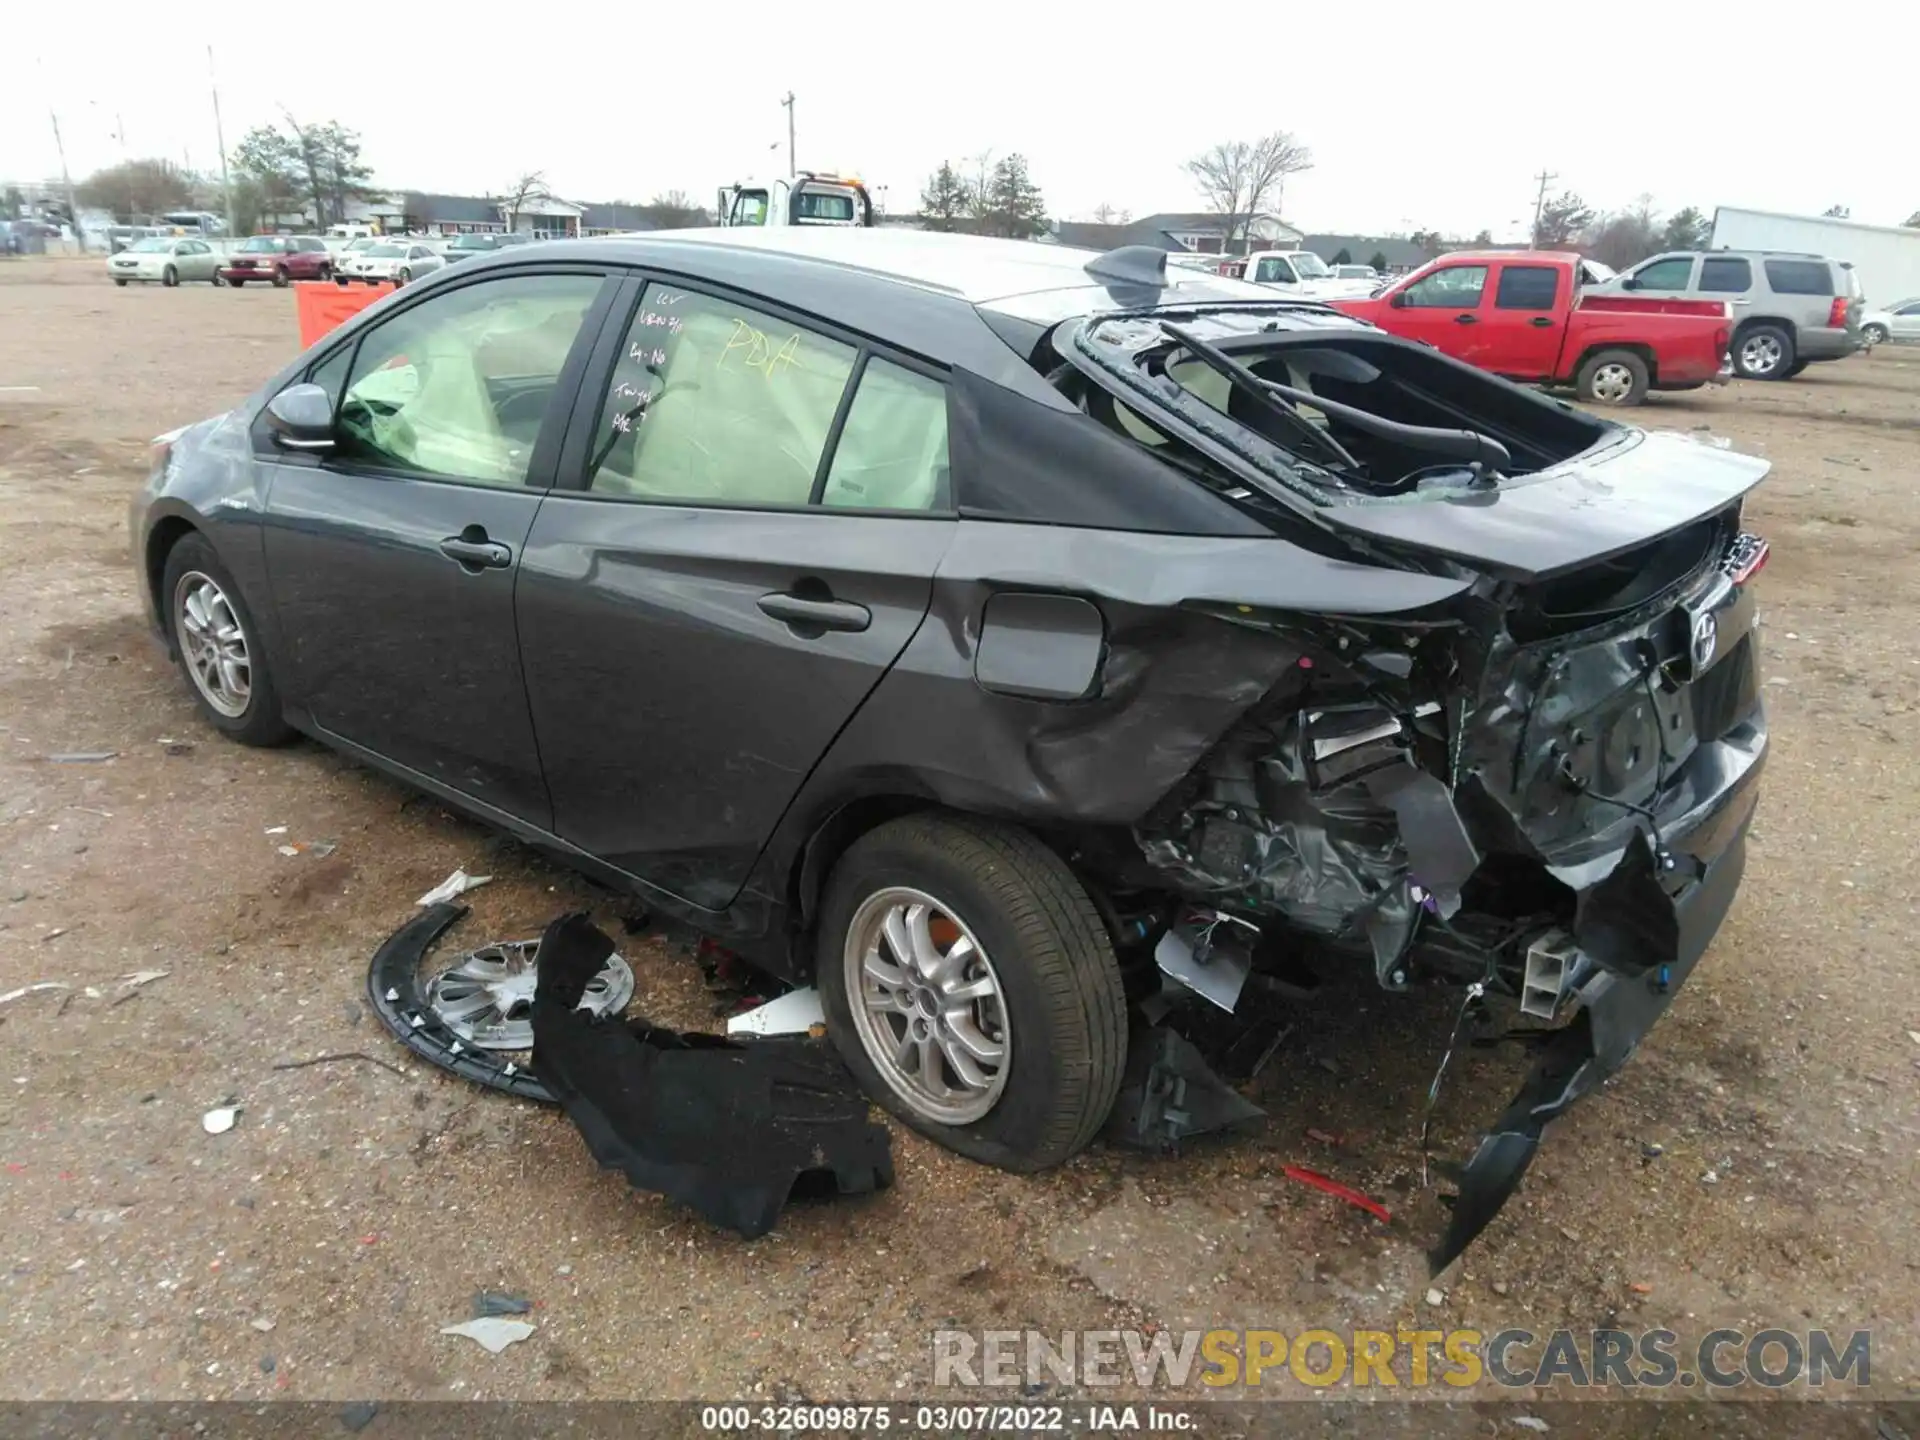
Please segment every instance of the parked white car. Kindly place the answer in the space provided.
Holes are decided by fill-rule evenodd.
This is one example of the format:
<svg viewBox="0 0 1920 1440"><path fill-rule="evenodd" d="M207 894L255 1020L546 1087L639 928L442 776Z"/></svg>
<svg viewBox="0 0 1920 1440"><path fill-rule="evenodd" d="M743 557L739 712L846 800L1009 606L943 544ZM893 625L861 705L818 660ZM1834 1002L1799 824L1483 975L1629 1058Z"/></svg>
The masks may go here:
<svg viewBox="0 0 1920 1440"><path fill-rule="evenodd" d="M185 237L150 236L111 256L105 264L115 284L123 287L133 281L156 282L169 287L190 280L204 280L217 285L221 283L217 272L221 257L207 241Z"/></svg>
<svg viewBox="0 0 1920 1440"><path fill-rule="evenodd" d="M1895 341L1909 343L1920 342L1920 296L1863 314L1861 322L1862 341L1871 346Z"/></svg>
<svg viewBox="0 0 1920 1440"><path fill-rule="evenodd" d="M410 241L390 241L375 244L350 255L342 255L336 277L343 284L355 280L371 284L389 280L402 285L441 268L447 263L444 257L424 244Z"/></svg>

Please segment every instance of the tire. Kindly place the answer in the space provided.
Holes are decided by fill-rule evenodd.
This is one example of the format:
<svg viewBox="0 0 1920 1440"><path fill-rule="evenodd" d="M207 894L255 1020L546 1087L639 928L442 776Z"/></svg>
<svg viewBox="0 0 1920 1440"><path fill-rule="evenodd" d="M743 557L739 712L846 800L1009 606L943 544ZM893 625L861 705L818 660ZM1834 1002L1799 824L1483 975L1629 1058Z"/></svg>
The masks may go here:
<svg viewBox="0 0 1920 1440"><path fill-rule="evenodd" d="M268 659L256 625L235 581L205 538L196 532L182 536L167 555L160 598L168 636L202 717L228 737L248 746L269 747L284 744L296 735L284 719ZM188 596L198 597L201 623L209 621L217 628L225 621L236 628L247 681L243 703L216 703L213 686L202 679L188 652L195 645ZM234 654L230 638L220 646L230 655ZM209 607L208 586L220 602ZM237 698L226 690L229 702Z"/></svg>
<svg viewBox="0 0 1920 1440"><path fill-rule="evenodd" d="M285 288L289 282L289 274L285 267L277 267L272 278L273 285L277 288Z"/></svg>
<svg viewBox="0 0 1920 1440"><path fill-rule="evenodd" d="M114 277L114 284L118 287L125 288L129 282L127 278Z"/></svg>
<svg viewBox="0 0 1920 1440"><path fill-rule="evenodd" d="M1885 327L1877 324L1870 324L1862 328L1862 338L1864 343L1869 346L1876 346L1887 343L1889 333Z"/></svg>
<svg viewBox="0 0 1920 1440"><path fill-rule="evenodd" d="M1105 1122L1116 1099L1126 1061L1126 999L1110 937L1090 897L1061 858L1024 830L968 818L919 813L889 822L864 835L838 860L827 889L817 939L816 976L830 1035L849 1068L871 1097L916 1130L962 1155L1012 1171L1033 1171L1059 1164L1083 1148ZM961 975L931 984L902 966L886 966L906 982L894 991L923 1009L878 1011L867 1007L861 978L848 983L849 950L858 975L869 934L883 965L896 953L879 935L887 912L931 899L934 960L970 938L980 959ZM943 1057L934 1061L951 1104L943 1104L889 1059L875 1060L875 1049L891 1049L880 1035L910 1039L913 1027L936 1024L930 1043L950 1055L939 1034L964 1055L970 1048L949 1025L957 1018L975 1044L999 1044L1003 1063L989 1076L976 1049L967 1059L984 1085L951 1087L966 1077ZM985 983L990 997L942 1010L936 988Z"/></svg>
<svg viewBox="0 0 1920 1440"><path fill-rule="evenodd" d="M328 265L322 265L317 272L317 279L322 282L325 282L332 278L332 268Z"/></svg>
<svg viewBox="0 0 1920 1440"><path fill-rule="evenodd" d="M397 286L403 286L411 281L412 275L411 269L403 267L398 271L395 282Z"/></svg>
<svg viewBox="0 0 1920 1440"><path fill-rule="evenodd" d="M1733 366L1736 374L1743 378L1757 380L1778 380L1786 378L1796 359L1793 336L1782 326L1769 322L1752 325L1736 336L1733 348Z"/></svg>
<svg viewBox="0 0 1920 1440"><path fill-rule="evenodd" d="M208 276L211 285L215 288L220 288L224 283L219 271L217 269Z"/></svg>
<svg viewBox="0 0 1920 1440"><path fill-rule="evenodd" d="M228 285L232 288L242 288L247 282L242 279L235 278L228 281Z"/></svg>
<svg viewBox="0 0 1920 1440"><path fill-rule="evenodd" d="M161 284L169 288L176 287L179 283L179 279L177 269L171 265L164 267Z"/></svg>
<svg viewBox="0 0 1920 1440"><path fill-rule="evenodd" d="M1804 360L1796 360L1784 373L1782 378L1789 379L1795 378L1807 369L1812 362Z"/></svg>
<svg viewBox="0 0 1920 1440"><path fill-rule="evenodd" d="M1630 406L1642 403L1649 387L1649 374L1644 360L1632 351L1614 349L1596 352L1582 364L1576 378L1576 390L1581 399L1598 404Z"/></svg>

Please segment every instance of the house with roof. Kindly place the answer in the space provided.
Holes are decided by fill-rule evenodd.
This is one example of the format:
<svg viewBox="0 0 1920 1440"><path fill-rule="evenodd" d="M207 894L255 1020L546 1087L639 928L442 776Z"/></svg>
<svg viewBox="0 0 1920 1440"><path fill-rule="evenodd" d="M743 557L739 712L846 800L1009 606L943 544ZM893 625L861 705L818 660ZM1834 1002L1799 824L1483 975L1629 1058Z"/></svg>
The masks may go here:
<svg viewBox="0 0 1920 1440"><path fill-rule="evenodd" d="M383 232L446 236L464 233L503 233L510 229L542 238L562 238L658 228L634 204L574 202L554 197L528 197L515 207L509 199L495 196L467 196L408 191L366 199L347 206L346 220L375 225Z"/></svg>

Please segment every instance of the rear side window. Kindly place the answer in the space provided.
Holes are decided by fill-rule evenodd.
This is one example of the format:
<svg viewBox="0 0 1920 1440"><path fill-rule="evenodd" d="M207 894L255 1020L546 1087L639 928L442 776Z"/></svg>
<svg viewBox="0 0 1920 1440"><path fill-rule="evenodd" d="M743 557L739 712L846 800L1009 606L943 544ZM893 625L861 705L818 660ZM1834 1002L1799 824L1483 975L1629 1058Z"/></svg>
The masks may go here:
<svg viewBox="0 0 1920 1440"><path fill-rule="evenodd" d="M601 414L589 471L590 487L597 492L663 502L801 507L810 501L819 466L858 353L853 347L737 302L650 283L632 320Z"/></svg>
<svg viewBox="0 0 1920 1440"><path fill-rule="evenodd" d="M1826 263L1818 261L1768 259L1763 264L1769 287L1777 294L1786 294L1830 297L1834 293L1830 268Z"/></svg>
<svg viewBox="0 0 1920 1440"><path fill-rule="evenodd" d="M1496 308L1529 311L1544 311L1553 309L1557 296L1559 271L1556 267L1508 264L1502 270L1496 292Z"/></svg>
<svg viewBox="0 0 1920 1440"><path fill-rule="evenodd" d="M1710 257L1703 260L1698 288L1703 292L1724 293L1743 293L1752 287L1751 265L1747 259L1734 257Z"/></svg>
<svg viewBox="0 0 1920 1440"><path fill-rule="evenodd" d="M941 382L879 358L869 358L833 454L820 503L828 506L921 511L949 507L946 386Z"/></svg>
<svg viewBox="0 0 1920 1440"><path fill-rule="evenodd" d="M1683 290L1687 288L1691 275L1693 261L1691 257L1681 256L1657 260L1643 267L1633 275L1637 288L1655 290Z"/></svg>

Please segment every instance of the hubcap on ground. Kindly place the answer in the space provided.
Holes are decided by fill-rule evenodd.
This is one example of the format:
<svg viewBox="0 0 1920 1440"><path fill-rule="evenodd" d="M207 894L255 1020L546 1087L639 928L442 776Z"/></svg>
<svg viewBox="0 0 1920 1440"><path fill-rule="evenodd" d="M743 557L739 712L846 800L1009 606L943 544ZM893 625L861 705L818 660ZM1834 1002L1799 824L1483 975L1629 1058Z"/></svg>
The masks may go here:
<svg viewBox="0 0 1920 1440"><path fill-rule="evenodd" d="M1743 343L1741 352L1743 365L1751 374L1763 374L1771 372L1783 358L1783 348L1778 339L1770 334L1751 337Z"/></svg>
<svg viewBox="0 0 1920 1440"><path fill-rule="evenodd" d="M1608 403L1618 403L1630 396L1633 386L1633 376L1626 366L1615 363L1610 363L1597 368L1593 377L1592 386L1595 398Z"/></svg>
<svg viewBox="0 0 1920 1440"><path fill-rule="evenodd" d="M857 1031L865 1051L890 1088L917 1113L938 1123L960 1126L983 1118L1001 1098L1009 1069L1010 1047L1003 992L990 960L966 925L938 899L918 890L895 886L872 894L857 910L848 930L843 957L843 973Z"/></svg>
<svg viewBox="0 0 1920 1440"><path fill-rule="evenodd" d="M426 1005L452 1033L475 1048L493 1051L522 1051L534 1048L530 1014L537 981L538 939L494 943L472 953L428 983ZM622 957L614 954L589 982L579 1006L596 1017L624 1010L634 994L634 977Z"/></svg>
<svg viewBox="0 0 1920 1440"><path fill-rule="evenodd" d="M183 574L175 590L175 637L195 687L210 706L224 716L237 719L245 713L251 698L251 671L248 641L232 604L217 582L200 571Z"/></svg>

